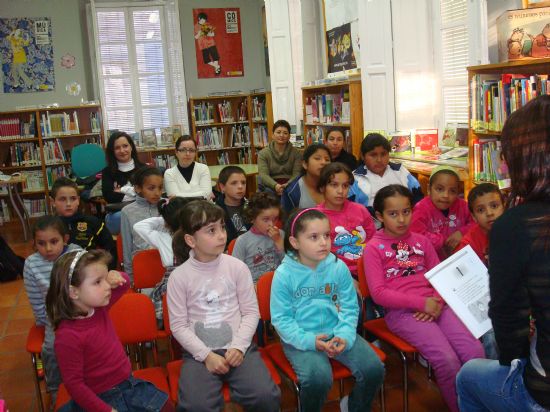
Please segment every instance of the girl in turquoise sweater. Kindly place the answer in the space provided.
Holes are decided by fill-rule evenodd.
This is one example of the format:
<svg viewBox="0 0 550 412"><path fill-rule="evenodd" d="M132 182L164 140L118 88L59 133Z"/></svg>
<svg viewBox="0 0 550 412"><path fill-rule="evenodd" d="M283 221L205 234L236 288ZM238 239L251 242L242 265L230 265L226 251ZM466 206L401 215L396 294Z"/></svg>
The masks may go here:
<svg viewBox="0 0 550 412"><path fill-rule="evenodd" d="M359 308L350 272L343 262L330 253L330 225L326 216L316 209L302 209L293 213L287 221L284 244L286 255L282 263L275 272L271 293L271 308L272 322L282 341L285 354L297 375L300 385L300 403L303 411L320 411L333 382L329 358L333 358L345 365L352 371L356 384L349 397L348 408L349 412L370 410L372 400L383 381L384 367L375 353L361 336L355 334Z"/></svg>

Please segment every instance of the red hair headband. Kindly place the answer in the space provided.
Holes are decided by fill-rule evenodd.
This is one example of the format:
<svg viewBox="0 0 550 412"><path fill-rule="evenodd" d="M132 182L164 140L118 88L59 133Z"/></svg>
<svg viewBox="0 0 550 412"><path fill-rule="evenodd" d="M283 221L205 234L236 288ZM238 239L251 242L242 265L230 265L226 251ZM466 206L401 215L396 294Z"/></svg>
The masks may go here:
<svg viewBox="0 0 550 412"><path fill-rule="evenodd" d="M294 230L295 224L298 219L304 214L309 211L313 210L317 210L314 208L306 208L297 213L297 214L294 218L291 224L290 236L291 236L295 237Z"/></svg>

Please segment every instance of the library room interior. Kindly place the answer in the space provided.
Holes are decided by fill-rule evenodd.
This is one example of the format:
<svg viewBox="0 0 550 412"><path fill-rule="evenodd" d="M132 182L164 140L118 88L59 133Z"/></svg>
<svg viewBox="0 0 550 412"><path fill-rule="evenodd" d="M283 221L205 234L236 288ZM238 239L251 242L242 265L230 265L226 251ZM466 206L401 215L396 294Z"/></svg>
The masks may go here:
<svg viewBox="0 0 550 412"><path fill-rule="evenodd" d="M550 408L550 231L550 0L0 0L0 412L89 411L350 411L405 412L542 411Z"/></svg>

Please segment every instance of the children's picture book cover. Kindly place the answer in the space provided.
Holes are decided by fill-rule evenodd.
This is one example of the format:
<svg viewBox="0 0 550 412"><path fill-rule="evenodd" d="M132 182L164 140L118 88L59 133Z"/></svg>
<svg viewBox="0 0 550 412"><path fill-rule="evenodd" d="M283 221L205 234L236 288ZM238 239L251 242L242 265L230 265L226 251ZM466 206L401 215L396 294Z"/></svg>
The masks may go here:
<svg viewBox="0 0 550 412"><path fill-rule="evenodd" d="M411 136L410 132L402 131L395 131L397 132L390 133L388 137L391 146L392 152L403 152L411 150Z"/></svg>
<svg viewBox="0 0 550 412"><path fill-rule="evenodd" d="M145 129L141 129L141 135L142 145L145 147L155 147L157 144L156 132L154 128L149 128Z"/></svg>
<svg viewBox="0 0 550 412"><path fill-rule="evenodd" d="M244 69L242 48L240 8L205 8L193 9L193 21L195 45L197 64L197 74L199 79L222 77L244 77Z"/></svg>
<svg viewBox="0 0 550 412"><path fill-rule="evenodd" d="M419 148L419 150L424 151L431 151L434 147L438 147L438 129L415 129L415 147Z"/></svg>

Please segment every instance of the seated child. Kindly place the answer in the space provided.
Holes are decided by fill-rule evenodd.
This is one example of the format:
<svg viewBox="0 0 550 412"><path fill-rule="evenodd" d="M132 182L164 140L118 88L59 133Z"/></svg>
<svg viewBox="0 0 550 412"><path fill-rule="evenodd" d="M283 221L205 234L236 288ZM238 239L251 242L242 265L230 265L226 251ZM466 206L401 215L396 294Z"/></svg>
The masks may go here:
<svg viewBox="0 0 550 412"><path fill-rule="evenodd" d="M172 237L179 227L179 222L178 215L185 204L192 200L191 198L174 197L170 199L161 199L158 204L159 217L151 217L140 221L134 224L133 230L152 247L158 249L165 271L163 279L155 286L150 295L151 299L155 306L156 318L161 326L163 318L162 298L166 291L168 278L175 267L174 255L172 247Z"/></svg>
<svg viewBox="0 0 550 412"><path fill-rule="evenodd" d="M348 411L371 411L372 401L383 381L384 366L374 351L356 331L359 308L352 278L346 265L330 252L330 224L326 216L316 209L301 209L292 213L286 223L284 244L286 255L282 263L276 270L271 291L271 320L282 341L284 352L297 375L300 385L300 405L304 411L320 411L333 384L332 370L329 360L333 358L350 369L355 377L355 386L348 398Z"/></svg>
<svg viewBox="0 0 550 412"><path fill-rule="evenodd" d="M227 244L240 235L246 232L250 227L245 221L243 212L246 205L246 175L242 168L235 166L226 166L219 172L218 183L222 194L216 198L216 204L220 206L225 212L225 223L227 234Z"/></svg>
<svg viewBox="0 0 550 412"><path fill-rule="evenodd" d="M329 220L331 228L331 252L346 263L353 277L357 279L357 262L361 257L366 244L376 231L373 219L368 211L364 206L347 199L349 190L354 181L353 173L342 163L337 162L329 164L322 169L318 185L319 190L324 194L324 202L318 205L317 209L324 213Z"/></svg>
<svg viewBox="0 0 550 412"><path fill-rule="evenodd" d="M149 166L144 166L136 171L133 176L134 187L137 194L135 202L124 207L121 212L121 229L120 233L122 237L124 264L124 268L133 283L133 272L132 263L133 257L138 251L150 248L149 244L140 236L136 233L134 227L135 223L150 217L158 217L159 214L157 205L161 197L163 190L163 179L162 174L159 169Z"/></svg>
<svg viewBox="0 0 550 412"><path fill-rule="evenodd" d="M80 199L77 184L66 177L60 177L53 183L50 195L53 201L53 205L55 212L67 226L69 234L69 242L78 245L82 248L87 250L100 248L109 252L113 258L110 265L110 269L115 269L117 260L117 251L116 244L104 222L94 216L82 214L79 210Z"/></svg>
<svg viewBox="0 0 550 412"><path fill-rule="evenodd" d="M32 230L33 241L36 252L26 258L23 271L24 285L37 325L45 326L45 337L41 355L45 370L46 388L49 393L54 404L61 379L54 351L54 332L46 313L46 297L50 284L51 271L55 260L64 253L80 249L79 245L71 244L67 245L69 238L66 227L58 216L42 216L36 220Z"/></svg>
<svg viewBox="0 0 550 412"><path fill-rule="evenodd" d="M474 187L468 194L468 207L476 224L472 226L462 238L459 244L455 250L455 252L469 244L486 266L488 266L489 233L495 220L504 213L505 208L502 194L496 185L489 183L482 183Z"/></svg>
<svg viewBox="0 0 550 412"><path fill-rule="evenodd" d="M463 236L474 224L468 208L467 202L458 197L460 179L455 169L447 166L438 166L432 170L429 181L428 190L428 196L415 205L412 216L411 231L422 234L429 239L437 252L440 259L443 260L450 256L458 245Z"/></svg>
<svg viewBox="0 0 550 412"><path fill-rule="evenodd" d="M353 173L355 181L349 192L350 199L353 195L355 201L369 208L370 213L374 216L374 212L372 208L374 198L379 189L391 184L400 184L409 188L413 194L413 204L415 204L423 198L423 194L419 182L404 166L399 163L393 163L389 161L390 157L391 147L389 141L383 136L377 133L369 133L363 140L361 144L361 151L362 159L364 164L358 167Z"/></svg>
<svg viewBox="0 0 550 412"><path fill-rule="evenodd" d="M81 410L103 412L139 410L170 411L174 410L167 394L159 390L151 383L133 377L130 362L109 317L109 309L129 290L129 279L127 275L113 270L108 270L109 254L103 251L95 250L88 252L83 250L66 254L55 262L52 271L51 285L46 298L46 303L48 316L55 330L55 350L64 384L72 400L60 408L60 412Z"/></svg>
<svg viewBox="0 0 550 412"><path fill-rule="evenodd" d="M378 231L367 245L363 257L366 270L366 278L372 298L385 309L385 320L389 329L394 333L418 349L421 355L433 366L438 386L447 405L451 411L458 412L455 378L462 364L471 359L483 357L483 348L454 313L441 299L435 290L423 275L439 263L438 257L429 239L422 235L410 231L412 200L412 194L406 187L399 185L390 185L380 190L375 197L374 206L377 217L383 224L383 230Z"/></svg>
<svg viewBox="0 0 550 412"><path fill-rule="evenodd" d="M279 219L281 209L279 199L273 194L269 192L256 192L250 200L245 210L246 220L253 224L250 230L237 238L232 255L246 264L250 270L254 284L256 284L258 280L264 273L275 270L281 262L284 256L284 250L283 243L284 233L276 225Z"/></svg>
<svg viewBox="0 0 550 412"><path fill-rule="evenodd" d="M226 237L223 209L209 202L197 200L186 204L180 214L180 229L174 234L173 251L180 266L173 271L168 281L167 298L171 330L174 337L185 351L179 382L178 399L179 411L223 411L222 384L228 382L232 400L241 405L244 410L268 412L280 411L280 390L274 383L252 339L257 327L259 318L258 306L250 272L245 264L232 256L225 254Z"/></svg>

